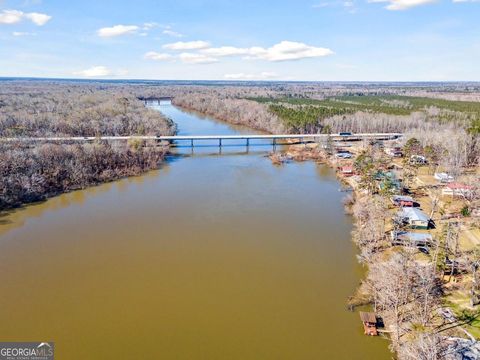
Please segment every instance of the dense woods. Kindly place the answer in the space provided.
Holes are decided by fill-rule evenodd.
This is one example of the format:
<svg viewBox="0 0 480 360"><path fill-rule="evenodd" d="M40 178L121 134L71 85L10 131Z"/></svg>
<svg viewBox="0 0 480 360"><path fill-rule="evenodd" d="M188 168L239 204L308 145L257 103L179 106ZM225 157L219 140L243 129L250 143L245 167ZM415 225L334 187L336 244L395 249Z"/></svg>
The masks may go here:
<svg viewBox="0 0 480 360"><path fill-rule="evenodd" d="M415 137L424 145L454 162L460 167L478 163L480 158L479 126L480 118L480 102L470 101L477 98L480 90L474 86L435 85L416 88L412 86L400 85L338 85L290 84L281 86L277 84L270 86L229 86L206 86L178 88L174 90L175 94L174 103L180 106L206 114L231 123L244 125L272 133L288 132L293 133L327 133L350 132L356 133L389 132L399 132L407 134L406 138Z"/></svg>
<svg viewBox="0 0 480 360"><path fill-rule="evenodd" d="M0 91L0 137L48 136L152 135L173 134L175 130L173 122L163 116L158 112L147 108L131 93L122 88L106 88L102 86L87 84L80 85L40 83L3 84ZM24 203L41 200L53 195L116 179L127 176L136 175L159 166L167 150L154 144L132 143L110 143L97 141L93 143L72 144L62 143L27 144L18 142L8 143L0 143L0 209L18 206Z"/></svg>

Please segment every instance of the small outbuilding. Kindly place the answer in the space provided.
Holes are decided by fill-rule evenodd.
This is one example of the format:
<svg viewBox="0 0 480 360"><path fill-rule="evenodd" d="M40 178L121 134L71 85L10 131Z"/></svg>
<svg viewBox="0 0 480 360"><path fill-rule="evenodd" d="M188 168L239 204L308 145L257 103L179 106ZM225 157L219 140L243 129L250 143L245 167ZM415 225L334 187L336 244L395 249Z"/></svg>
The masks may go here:
<svg viewBox="0 0 480 360"><path fill-rule="evenodd" d="M401 222L408 225L412 228L419 229L428 229L430 224L431 219L418 208L410 207L406 207L399 211L397 215Z"/></svg>
<svg viewBox="0 0 480 360"><path fill-rule="evenodd" d="M446 173L442 172L438 173L434 173L434 178L440 182L443 183L450 183L454 181L454 178Z"/></svg>
<svg viewBox="0 0 480 360"><path fill-rule="evenodd" d="M353 166L344 166L340 168L340 170L342 175L347 177L355 175L354 174L354 170Z"/></svg>
<svg viewBox="0 0 480 360"><path fill-rule="evenodd" d="M375 314L370 312L360 312L359 314L364 327L364 334L367 335L372 336L376 336L378 335L377 326L377 319Z"/></svg>
<svg viewBox="0 0 480 360"><path fill-rule="evenodd" d="M414 205L414 199L411 197L409 196L395 195L391 197L391 201L394 205L402 207L413 207Z"/></svg>

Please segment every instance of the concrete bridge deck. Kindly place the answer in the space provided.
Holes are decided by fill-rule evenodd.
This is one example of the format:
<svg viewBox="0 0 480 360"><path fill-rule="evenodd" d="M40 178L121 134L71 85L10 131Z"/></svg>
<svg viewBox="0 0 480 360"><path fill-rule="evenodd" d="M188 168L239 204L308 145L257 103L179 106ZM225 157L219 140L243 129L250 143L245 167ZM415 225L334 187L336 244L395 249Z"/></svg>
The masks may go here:
<svg viewBox="0 0 480 360"><path fill-rule="evenodd" d="M270 134L266 135L256 134L230 135L183 135L161 136L102 136L98 137L90 136L80 137L82 136L70 137L18 137L0 138L0 142L29 142L33 143L38 142L91 142L96 140L111 141L145 140L166 141L173 144L185 143L184 145L194 146L194 142L209 140L214 140L218 141L218 145L222 147L222 142L228 140L245 140L248 146L251 140L271 140L273 145L279 144L278 140L297 140L297 142L313 142L324 141L329 138L334 141L340 141L379 140L391 140L400 138L403 135L399 133L363 133L361 134L342 135L338 134Z"/></svg>

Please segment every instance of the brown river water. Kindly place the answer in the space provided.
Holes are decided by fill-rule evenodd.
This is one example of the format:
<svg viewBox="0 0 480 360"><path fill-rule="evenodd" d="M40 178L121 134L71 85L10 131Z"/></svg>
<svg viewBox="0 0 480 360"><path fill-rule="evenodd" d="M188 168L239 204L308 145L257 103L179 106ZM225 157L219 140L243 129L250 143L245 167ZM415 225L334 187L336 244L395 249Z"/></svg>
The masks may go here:
<svg viewBox="0 0 480 360"><path fill-rule="evenodd" d="M264 156L272 149L265 145L256 147L226 146L221 151L215 146L181 148L158 170L145 175L59 196L37 205L28 206L0 217L0 341L55 341L56 359L86 360L91 359L242 359L287 359L302 360L325 359L390 359L386 339L365 337L358 314L346 310L346 299L352 294L362 275L355 257L356 250L350 239L351 219L345 215L341 201L344 195L332 169L312 162L291 163L277 168ZM226 134L251 133L249 129L235 127L177 109L169 104L158 108L179 123L180 134Z"/></svg>

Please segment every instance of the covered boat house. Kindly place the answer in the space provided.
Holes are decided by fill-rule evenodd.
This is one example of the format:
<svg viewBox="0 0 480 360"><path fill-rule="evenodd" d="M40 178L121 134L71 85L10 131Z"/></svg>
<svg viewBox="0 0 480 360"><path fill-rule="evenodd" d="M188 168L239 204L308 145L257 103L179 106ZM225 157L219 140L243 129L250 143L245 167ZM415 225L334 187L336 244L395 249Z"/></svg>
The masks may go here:
<svg viewBox="0 0 480 360"><path fill-rule="evenodd" d="M364 327L364 333L365 335L376 336L378 335L377 326L377 319L375 314L370 312L360 312L360 317Z"/></svg>

